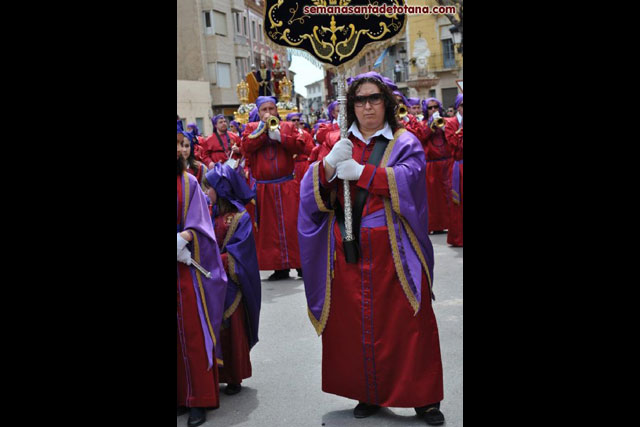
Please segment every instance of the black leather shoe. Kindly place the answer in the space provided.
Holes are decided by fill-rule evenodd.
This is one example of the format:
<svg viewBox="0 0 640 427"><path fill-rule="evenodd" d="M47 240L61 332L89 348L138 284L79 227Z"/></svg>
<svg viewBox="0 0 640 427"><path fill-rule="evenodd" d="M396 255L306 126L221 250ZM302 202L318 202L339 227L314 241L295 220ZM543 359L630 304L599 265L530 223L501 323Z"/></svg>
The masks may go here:
<svg viewBox="0 0 640 427"><path fill-rule="evenodd" d="M284 270L276 270L273 274L269 276L267 280L269 281L273 281L289 279L290 278L288 269Z"/></svg>
<svg viewBox="0 0 640 427"><path fill-rule="evenodd" d="M226 389L225 387L224 393L227 395L234 395L240 392L242 387L241 388L241 384L227 384Z"/></svg>
<svg viewBox="0 0 640 427"><path fill-rule="evenodd" d="M206 411L204 408L194 407L189 409L189 416L187 424L188 427L195 427L205 423L206 419Z"/></svg>
<svg viewBox="0 0 640 427"><path fill-rule="evenodd" d="M297 273L298 273L298 277L303 278L303 274L302 269L296 269Z"/></svg>
<svg viewBox="0 0 640 427"><path fill-rule="evenodd" d="M444 415L442 413L439 409L439 405L430 405L428 406L419 408L415 408L416 412L418 416L424 418L428 425L442 425L445 421Z"/></svg>
<svg viewBox="0 0 640 427"><path fill-rule="evenodd" d="M361 402L354 408L354 418L365 418L370 416L377 412L381 407L377 405L372 405L362 402Z"/></svg>
<svg viewBox="0 0 640 427"><path fill-rule="evenodd" d="M177 416L180 416L186 414L188 412L188 408L184 406L178 406L177 409Z"/></svg>

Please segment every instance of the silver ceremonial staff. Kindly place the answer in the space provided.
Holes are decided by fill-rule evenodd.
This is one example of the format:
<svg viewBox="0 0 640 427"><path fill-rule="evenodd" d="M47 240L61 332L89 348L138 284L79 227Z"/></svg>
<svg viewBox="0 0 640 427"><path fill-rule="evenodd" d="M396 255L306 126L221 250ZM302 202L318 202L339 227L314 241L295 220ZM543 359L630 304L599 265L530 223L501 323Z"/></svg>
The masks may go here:
<svg viewBox="0 0 640 427"><path fill-rule="evenodd" d="M211 273L209 272L201 266L192 258L191 259L191 264L197 269L207 278L211 278Z"/></svg>
<svg viewBox="0 0 640 427"><path fill-rule="evenodd" d="M348 263L357 263L358 256L357 243L354 238L352 226L352 213L349 181L343 179L344 211L345 235L343 241L343 245L345 253L345 258ZM337 83L338 95L337 99L340 107L340 111L338 117L338 121L340 128L340 138L348 138L348 133L346 111L347 107L346 88L346 82L344 66L340 65L337 70L338 79Z"/></svg>

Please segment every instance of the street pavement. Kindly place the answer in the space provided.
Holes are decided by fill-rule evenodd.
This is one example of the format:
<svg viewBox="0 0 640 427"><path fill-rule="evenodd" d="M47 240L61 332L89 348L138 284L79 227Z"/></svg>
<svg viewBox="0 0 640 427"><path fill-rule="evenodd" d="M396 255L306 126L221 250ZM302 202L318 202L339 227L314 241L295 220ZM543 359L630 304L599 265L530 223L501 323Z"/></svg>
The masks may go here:
<svg viewBox="0 0 640 427"><path fill-rule="evenodd" d="M303 281L297 277L295 270L291 270L292 279L273 282L264 281L273 271L261 271L262 285L262 301L259 341L251 352L253 376L243 381L240 394L229 396L220 391L220 408L207 412L207 422L202 426L309 427L427 426L424 420L417 418L412 408L384 408L369 418L355 419L352 413L357 401L321 392L321 341L308 318ZM450 247L446 243L447 234L431 235L435 256L434 279L434 309L439 329L444 375L444 398L440 408L446 418L445 427L463 427L463 249ZM186 427L188 414L177 418L177 426Z"/></svg>

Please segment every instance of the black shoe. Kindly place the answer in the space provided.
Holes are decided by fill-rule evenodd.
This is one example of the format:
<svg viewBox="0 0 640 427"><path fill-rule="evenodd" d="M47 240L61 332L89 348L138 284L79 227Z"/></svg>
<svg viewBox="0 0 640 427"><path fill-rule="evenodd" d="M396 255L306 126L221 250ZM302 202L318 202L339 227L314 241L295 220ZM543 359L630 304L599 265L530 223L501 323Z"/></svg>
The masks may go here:
<svg viewBox="0 0 640 427"><path fill-rule="evenodd" d="M424 418L428 425L442 425L445 420L444 416L439 409L439 405L429 405L425 407L417 408L415 410L418 416Z"/></svg>
<svg viewBox="0 0 640 427"><path fill-rule="evenodd" d="M290 278L288 269L284 270L276 270L273 274L269 276L268 281L273 281L289 279Z"/></svg>
<svg viewBox="0 0 640 427"><path fill-rule="evenodd" d="M298 273L298 277L303 278L303 274L302 269L296 269L297 273Z"/></svg>
<svg viewBox="0 0 640 427"><path fill-rule="evenodd" d="M241 384L227 384L226 389L225 387L224 393L227 395L234 395L240 392L242 387L241 388Z"/></svg>
<svg viewBox="0 0 640 427"><path fill-rule="evenodd" d="M359 402L359 404L355 407L354 412L354 418L365 418L370 416L377 412L381 406L368 404L363 402Z"/></svg>
<svg viewBox="0 0 640 427"><path fill-rule="evenodd" d="M204 408L194 407L189 409L189 416L187 424L188 427L195 427L205 423L206 419L206 411Z"/></svg>
<svg viewBox="0 0 640 427"><path fill-rule="evenodd" d="M180 416L186 414L188 412L188 408L184 406L178 406L177 409L177 416Z"/></svg>

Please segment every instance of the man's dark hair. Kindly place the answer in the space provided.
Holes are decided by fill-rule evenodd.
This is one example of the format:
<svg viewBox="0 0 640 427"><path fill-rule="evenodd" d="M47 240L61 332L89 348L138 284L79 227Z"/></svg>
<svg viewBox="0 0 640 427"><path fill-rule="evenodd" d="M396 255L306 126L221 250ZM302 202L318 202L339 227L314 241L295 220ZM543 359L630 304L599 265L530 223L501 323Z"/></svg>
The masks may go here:
<svg viewBox="0 0 640 427"><path fill-rule="evenodd" d="M390 88L377 78L365 77L357 80L352 83L347 92L347 128L350 128L354 121L357 122L357 118L355 114L355 108L354 103L356 92L363 83L371 83L375 84L383 95L385 108L385 119L389 124L394 134L399 127L398 125L396 116L396 112L398 104Z"/></svg>

